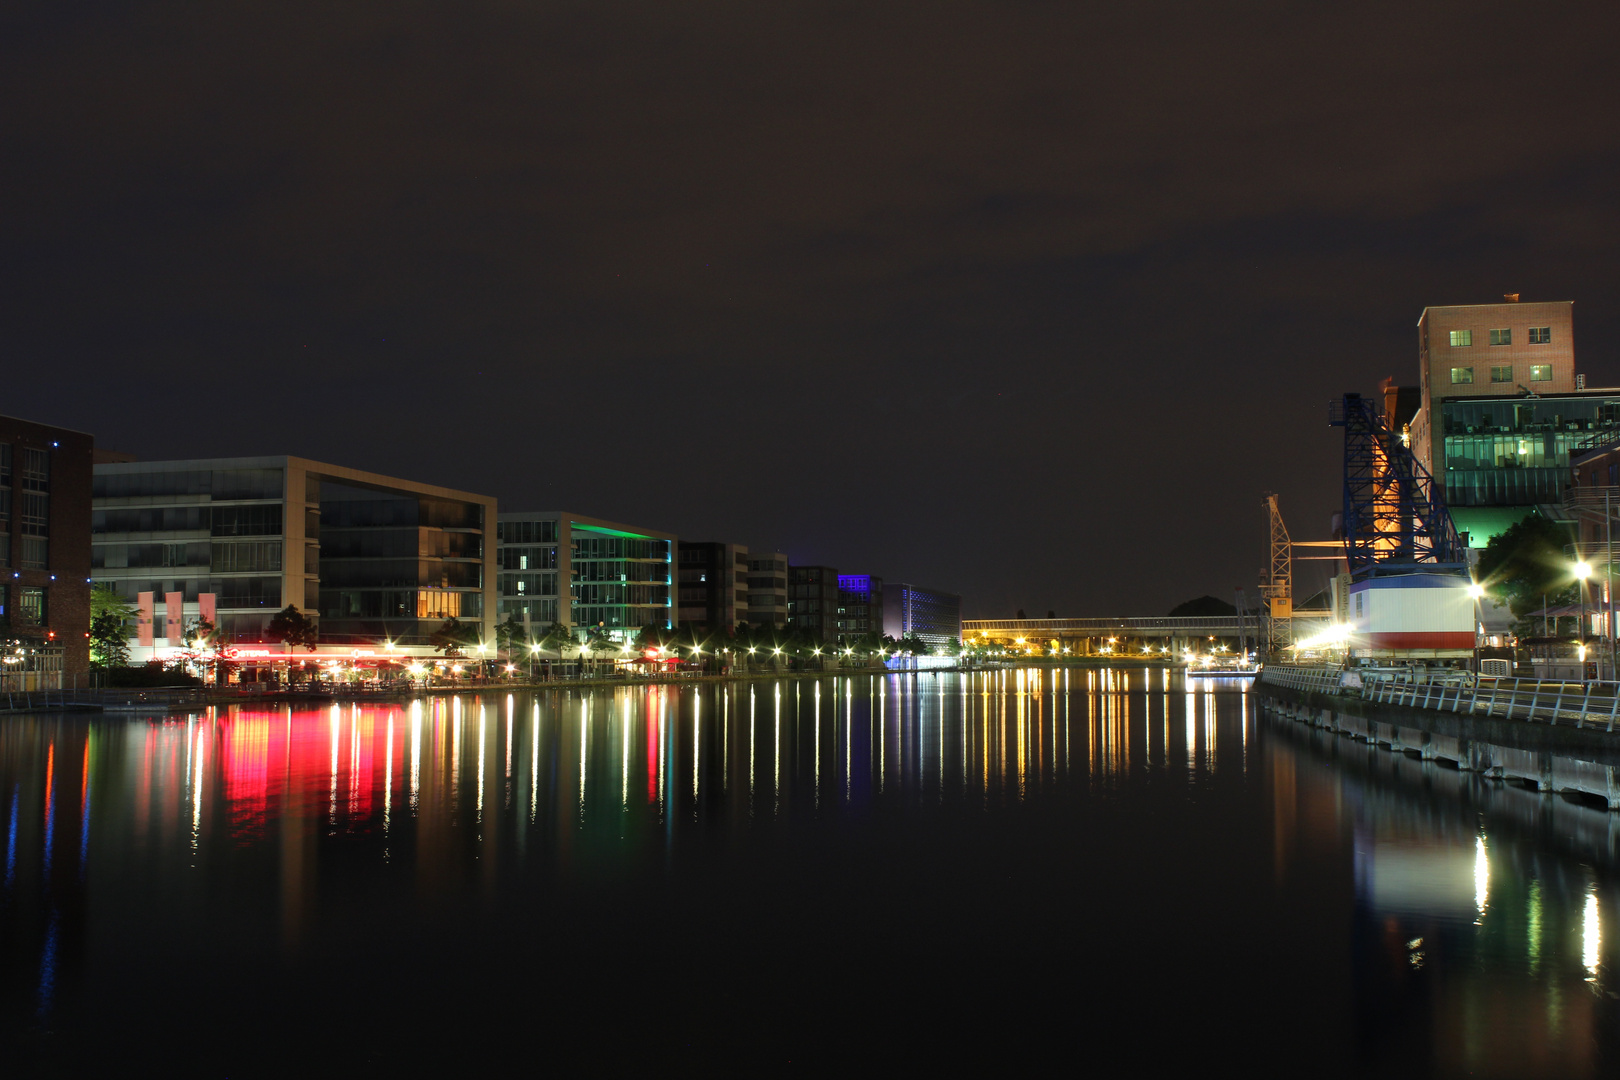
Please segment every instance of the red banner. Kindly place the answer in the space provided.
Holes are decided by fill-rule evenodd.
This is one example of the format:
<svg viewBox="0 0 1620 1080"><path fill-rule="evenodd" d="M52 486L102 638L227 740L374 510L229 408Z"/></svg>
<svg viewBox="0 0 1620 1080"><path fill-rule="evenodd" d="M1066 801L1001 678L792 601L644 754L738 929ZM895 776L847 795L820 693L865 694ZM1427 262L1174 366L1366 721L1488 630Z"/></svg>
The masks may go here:
<svg viewBox="0 0 1620 1080"><path fill-rule="evenodd" d="M182 644L183 629L183 592L167 592L165 596L165 635L171 648Z"/></svg>
<svg viewBox="0 0 1620 1080"><path fill-rule="evenodd" d="M210 593L200 593L198 599L199 619L214 624L217 628L216 605L216 594Z"/></svg>
<svg viewBox="0 0 1620 1080"><path fill-rule="evenodd" d="M154 594L150 591L137 593L137 645L150 648L154 643Z"/></svg>

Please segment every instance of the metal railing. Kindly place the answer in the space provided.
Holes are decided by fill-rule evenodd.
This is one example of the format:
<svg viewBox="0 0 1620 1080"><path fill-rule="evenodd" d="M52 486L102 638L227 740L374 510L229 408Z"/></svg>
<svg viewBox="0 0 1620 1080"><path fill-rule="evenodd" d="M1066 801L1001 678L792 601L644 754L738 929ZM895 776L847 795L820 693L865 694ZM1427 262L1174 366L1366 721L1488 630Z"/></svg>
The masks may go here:
<svg viewBox="0 0 1620 1080"><path fill-rule="evenodd" d="M1337 669L1315 667L1268 665L1263 668L1260 678L1262 682L1304 692L1341 693L1341 672Z"/></svg>
<svg viewBox="0 0 1620 1080"><path fill-rule="evenodd" d="M1360 686L1340 684L1345 673L1337 669L1282 666L1267 666L1260 677L1263 683L1302 691L1356 696L1374 703L1436 710L1553 725L1566 724L1577 728L1600 727L1611 733L1620 717L1620 683L1550 681L1475 676L1465 672L1436 672L1413 676L1359 672Z"/></svg>

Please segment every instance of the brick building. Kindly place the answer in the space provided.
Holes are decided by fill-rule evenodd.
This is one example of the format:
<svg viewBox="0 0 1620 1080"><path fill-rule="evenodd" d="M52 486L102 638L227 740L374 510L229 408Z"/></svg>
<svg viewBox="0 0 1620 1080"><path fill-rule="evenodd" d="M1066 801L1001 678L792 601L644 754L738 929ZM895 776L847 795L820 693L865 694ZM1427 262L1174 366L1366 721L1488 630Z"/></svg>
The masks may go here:
<svg viewBox="0 0 1620 1080"><path fill-rule="evenodd" d="M17 689L82 684L89 667L91 546L90 539L94 438L89 434L8 417L0 417L0 578L0 639L15 661L6 664L5 681Z"/></svg>

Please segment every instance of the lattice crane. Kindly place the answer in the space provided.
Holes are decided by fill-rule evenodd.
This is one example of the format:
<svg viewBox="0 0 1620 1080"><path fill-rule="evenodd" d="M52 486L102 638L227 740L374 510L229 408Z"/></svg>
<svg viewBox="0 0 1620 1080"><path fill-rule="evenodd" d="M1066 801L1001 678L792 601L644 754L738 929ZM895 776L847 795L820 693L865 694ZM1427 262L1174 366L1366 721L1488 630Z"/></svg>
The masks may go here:
<svg viewBox="0 0 1620 1080"><path fill-rule="evenodd" d="M1267 610L1267 625L1266 638L1268 654L1275 655L1293 643L1292 612L1292 543L1280 511L1277 494L1268 493L1265 498L1269 521L1270 549L1269 571L1261 587Z"/></svg>
<svg viewBox="0 0 1620 1080"><path fill-rule="evenodd" d="M1415 569L1460 569L1467 566L1467 554L1445 505L1442 488L1411 452L1403 436L1394 432L1360 394L1348 393L1330 407L1330 424L1345 428L1343 514L1346 555L1350 572L1358 578L1381 573L1408 573Z"/></svg>

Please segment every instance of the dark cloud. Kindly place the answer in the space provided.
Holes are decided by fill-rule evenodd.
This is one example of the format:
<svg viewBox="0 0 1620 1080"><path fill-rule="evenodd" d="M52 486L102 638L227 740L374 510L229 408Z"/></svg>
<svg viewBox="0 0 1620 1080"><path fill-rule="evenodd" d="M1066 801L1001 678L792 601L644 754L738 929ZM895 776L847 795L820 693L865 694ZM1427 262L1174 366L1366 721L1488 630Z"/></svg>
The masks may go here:
<svg viewBox="0 0 1620 1080"><path fill-rule="evenodd" d="M46 5L0 17L1 316L8 411L82 427L144 456L289 450L495 493L511 506L564 505L960 589L979 614L1010 608L1143 612L1250 581L1262 558L1259 492L1281 490L1298 534L1320 536L1337 493L1337 445L1321 419L1328 396L1416 373L1413 325L1423 304L1486 301L1505 291L1576 301L1582 368L1612 382L1617 209L1612 6L933 3L925 4L640 4Z"/></svg>

